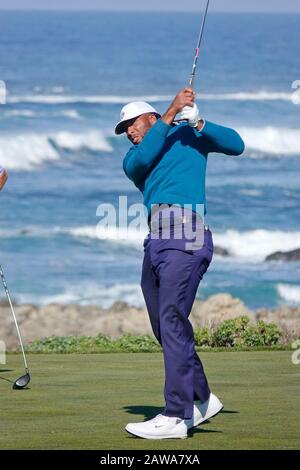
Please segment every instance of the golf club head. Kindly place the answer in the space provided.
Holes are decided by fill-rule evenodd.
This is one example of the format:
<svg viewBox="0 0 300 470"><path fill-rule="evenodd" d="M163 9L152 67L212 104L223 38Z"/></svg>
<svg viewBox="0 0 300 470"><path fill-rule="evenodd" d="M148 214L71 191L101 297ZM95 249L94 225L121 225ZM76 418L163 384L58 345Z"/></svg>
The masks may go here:
<svg viewBox="0 0 300 470"><path fill-rule="evenodd" d="M18 378L14 383L12 388L15 389L22 389L26 387L29 384L30 380L30 375L31 374L27 373L26 374Z"/></svg>

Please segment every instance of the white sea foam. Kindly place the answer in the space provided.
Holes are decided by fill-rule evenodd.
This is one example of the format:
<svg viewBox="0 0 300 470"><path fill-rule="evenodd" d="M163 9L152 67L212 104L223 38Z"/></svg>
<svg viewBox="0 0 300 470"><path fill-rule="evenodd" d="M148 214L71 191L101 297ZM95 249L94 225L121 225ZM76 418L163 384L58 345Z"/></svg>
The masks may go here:
<svg viewBox="0 0 300 470"><path fill-rule="evenodd" d="M265 257L277 251L289 251L300 247L300 232L269 231L262 229L257 230L241 232L234 230L228 230L222 233L213 232L213 237L215 245L227 249L232 257L255 262L263 261ZM107 231L100 227L94 226L85 226L81 227L65 229L65 233L75 237L104 240L118 244L142 249L142 244L147 232L146 228L140 231L135 231L134 229L118 228L111 228Z"/></svg>
<svg viewBox="0 0 300 470"><path fill-rule="evenodd" d="M99 104L125 104L131 101L136 101L161 102L170 101L173 96L165 95L160 95L136 96L100 95L92 95L88 96L82 95L70 95L34 94L36 95L13 96L9 96L7 100L8 103L27 103L50 104L65 104L76 103Z"/></svg>
<svg viewBox="0 0 300 470"><path fill-rule="evenodd" d="M78 111L74 109L68 109L70 110L65 110L60 113L57 113L57 115L60 115L65 116L72 119L81 119L81 117Z"/></svg>
<svg viewBox="0 0 300 470"><path fill-rule="evenodd" d="M281 298L290 303L299 304L300 304L300 285L280 284L277 285L277 290Z"/></svg>
<svg viewBox="0 0 300 470"><path fill-rule="evenodd" d="M10 110L7 110L2 113L6 117L39 117L46 114L41 111L37 111L28 109L14 109ZM49 114L48 110L47 112L47 116L64 116L73 119L81 119L81 116L79 112L75 109L68 109L60 111L59 111Z"/></svg>
<svg viewBox="0 0 300 470"><path fill-rule="evenodd" d="M244 195L250 196L253 197L258 197L262 195L262 191L257 189L241 189L239 192Z"/></svg>
<svg viewBox="0 0 300 470"><path fill-rule="evenodd" d="M105 228L100 226L94 225L96 226L86 226L74 228L67 229L65 232L72 236L81 238L85 237L86 238L102 240L106 240L117 244L124 245L136 248L142 248L143 241L147 234L147 229L135 231L137 230L124 227L117 227Z"/></svg>
<svg viewBox="0 0 300 470"><path fill-rule="evenodd" d="M148 232L146 228L137 231L129 227L112 228L112 227L107 229L96 224L94 226L68 227L62 227L56 226L52 227L30 226L14 229L8 229L6 228L0 229L0 238L36 237L50 237L58 235L66 235L77 238L84 238L94 240L106 240L113 243L142 249L143 241Z"/></svg>
<svg viewBox="0 0 300 470"><path fill-rule="evenodd" d="M265 257L277 251L289 251L300 247L300 232L270 231L262 229L258 229L256 230L241 232L234 230L227 230L226 232L213 234L214 242L217 245L227 249L233 257L238 257L241 259L247 259L254 262L263 261Z"/></svg>
<svg viewBox="0 0 300 470"><path fill-rule="evenodd" d="M59 94L64 92L65 91L65 87L63 86L57 85L59 86L54 86L48 89L51 93L54 93ZM40 86L35 86L33 89L34 93L38 94L39 93L44 92L42 91L47 92L47 90Z"/></svg>
<svg viewBox="0 0 300 470"><path fill-rule="evenodd" d="M124 104L133 101L164 102L169 101L174 97L171 95L153 95L137 96L133 95L129 96L113 95L78 95L44 94L34 94L32 95L8 96L7 101L10 103L24 103L29 102L33 103L56 104L72 103L111 104ZM277 91L274 92L261 90L250 92L245 91L233 93L216 93L198 94L196 98L200 100L217 101L285 101L292 102L293 93L289 93Z"/></svg>
<svg viewBox="0 0 300 470"><path fill-rule="evenodd" d="M56 145L64 149L73 150L79 150L85 148L94 151L101 151L110 152L113 150L111 145L109 143L100 132L96 131L92 131L83 133L77 133L77 134L66 131L62 131L55 134L52 138Z"/></svg>
<svg viewBox="0 0 300 470"><path fill-rule="evenodd" d="M213 94L209 94L199 95L199 98L204 99L211 100L248 101L287 101L292 102L293 93L262 91L255 92L245 92L229 93Z"/></svg>
<svg viewBox="0 0 300 470"><path fill-rule="evenodd" d="M258 152L264 154L287 155L300 155L300 129L283 128L278 128L269 126L271 127L259 128L250 128L246 127L237 129L244 141L247 148Z"/></svg>
<svg viewBox="0 0 300 470"><path fill-rule="evenodd" d="M289 251L300 247L300 232L271 231L262 229L241 232L232 229L221 233L213 231L213 240L215 245L224 248L228 250L232 259L234 259L251 262L257 262L264 261L265 257L277 251ZM64 235L80 239L101 240L118 245L143 250L143 242L148 232L146 226L139 230L129 227L112 228L107 229L96 224L78 227L59 227L61 226L49 227L31 226L15 229L0 228L0 238L27 237L50 237L58 235Z"/></svg>
<svg viewBox="0 0 300 470"><path fill-rule="evenodd" d="M103 283L97 283L89 281L81 282L75 285L71 285L65 286L61 292L57 294L49 296L45 295L45 296L30 294L19 294L15 299L20 303L32 303L36 305L46 305L52 303L70 304L71 303L83 305L95 304L108 309L114 302L119 301L125 302L131 305L140 307L144 306L144 302L142 292L139 284L128 283L122 284L103 285Z"/></svg>
<svg viewBox="0 0 300 470"><path fill-rule="evenodd" d="M16 110L9 110L5 111L4 115L8 117L33 117L37 115L37 113L36 112L32 110L28 110L24 109L25 110L20 110L14 109Z"/></svg>
<svg viewBox="0 0 300 470"><path fill-rule="evenodd" d="M52 161L59 160L59 153L51 144L46 135L32 134L22 134L24 135L0 136L0 160L2 165L8 169L18 169L29 170L47 161Z"/></svg>
<svg viewBox="0 0 300 470"><path fill-rule="evenodd" d="M112 152L112 147L100 131L90 131L83 133L74 133L61 131L53 134L38 134L0 135L0 160L2 165L8 169L15 169L30 170L48 161L60 160L60 149L64 149L74 151L78 151L81 149L86 149L94 151Z"/></svg>

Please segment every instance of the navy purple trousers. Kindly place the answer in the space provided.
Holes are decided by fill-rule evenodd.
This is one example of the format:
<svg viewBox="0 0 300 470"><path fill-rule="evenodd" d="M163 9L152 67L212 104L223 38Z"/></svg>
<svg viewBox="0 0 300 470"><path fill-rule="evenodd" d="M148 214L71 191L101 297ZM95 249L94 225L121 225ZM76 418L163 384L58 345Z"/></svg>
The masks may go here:
<svg viewBox="0 0 300 470"><path fill-rule="evenodd" d="M199 284L211 261L213 253L212 235L208 227L202 227L202 239L201 246L194 250L187 249L186 241L189 241L184 234L180 239L174 237L180 228L182 233L183 223L178 225L178 218L171 219L169 239L161 239L160 217L164 219L168 211L165 209L154 215L160 222L154 239L151 230L144 242L144 256L141 281L141 285L153 332L163 349L165 370L165 383L164 394L166 406L163 412L164 415L188 419L192 417L194 400L206 401L209 397L210 391L201 361L195 350L193 328L188 318L194 301ZM191 220L191 229L197 230L195 222ZM178 211L182 210L178 207Z"/></svg>

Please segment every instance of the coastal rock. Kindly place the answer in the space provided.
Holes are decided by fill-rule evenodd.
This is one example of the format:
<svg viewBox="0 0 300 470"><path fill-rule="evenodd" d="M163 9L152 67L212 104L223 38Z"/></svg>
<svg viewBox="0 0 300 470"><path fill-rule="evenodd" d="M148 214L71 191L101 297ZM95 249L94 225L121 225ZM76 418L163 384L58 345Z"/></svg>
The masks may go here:
<svg viewBox="0 0 300 470"><path fill-rule="evenodd" d="M278 251L269 255L265 258L265 261L300 261L300 248L286 252L284 252Z"/></svg>
<svg viewBox="0 0 300 470"><path fill-rule="evenodd" d="M137 335L142 334L151 333L151 326L146 309L141 309L130 306L123 302L118 302L108 309L104 309L95 305L86 306L55 304L51 304L42 307L38 307L29 304L25 305L15 305L15 310L18 322L24 342L27 343L36 339L50 336L83 335L94 336L100 333L115 338L125 333L129 333ZM4 341L8 349L18 346L18 339L15 327L9 306L4 303L0 309L0 319L1 329L0 340Z"/></svg>
<svg viewBox="0 0 300 470"><path fill-rule="evenodd" d="M127 333L136 335L153 334L146 308L139 308L129 305L124 302L116 302L108 310L95 305L81 306L77 305L51 304L41 307L29 304L19 305L14 304L17 317L25 344L35 339L52 336L81 335L95 336L100 333L115 338ZM211 328L226 320L242 315L247 315L253 322L261 320L278 324L283 330L286 338L291 339L298 337L300 333L300 307L283 306L276 309L260 309L255 312L248 309L242 301L226 293L222 293L210 297L205 301L195 301L190 317L193 327L206 327ZM18 346L18 338L9 306L6 302L0 302L0 340L4 341L8 350Z"/></svg>
<svg viewBox="0 0 300 470"><path fill-rule="evenodd" d="M228 250L222 247L218 246L215 245L214 248L214 254L224 257L226 257L230 256L230 254Z"/></svg>
<svg viewBox="0 0 300 470"><path fill-rule="evenodd" d="M220 293L210 297L205 301L195 301L191 314L191 320L194 326L201 327L206 327L210 328L224 321L225 320L235 318L242 315L246 315L250 318L254 319L254 313L246 307L244 303L240 299L232 297L229 293Z"/></svg>
<svg viewBox="0 0 300 470"><path fill-rule="evenodd" d="M268 323L274 322L283 330L286 336L290 339L299 337L300 333L300 307L282 306L276 309L258 309L256 312L256 321L262 320Z"/></svg>

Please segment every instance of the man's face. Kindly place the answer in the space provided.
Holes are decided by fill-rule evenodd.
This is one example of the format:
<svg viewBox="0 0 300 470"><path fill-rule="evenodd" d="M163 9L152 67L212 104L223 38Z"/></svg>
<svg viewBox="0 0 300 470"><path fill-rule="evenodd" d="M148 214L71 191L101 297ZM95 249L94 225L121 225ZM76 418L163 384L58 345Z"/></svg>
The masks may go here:
<svg viewBox="0 0 300 470"><path fill-rule="evenodd" d="M138 145L143 139L145 135L157 120L156 116L151 113L145 113L129 121L128 122L125 131L128 138L133 144Z"/></svg>

